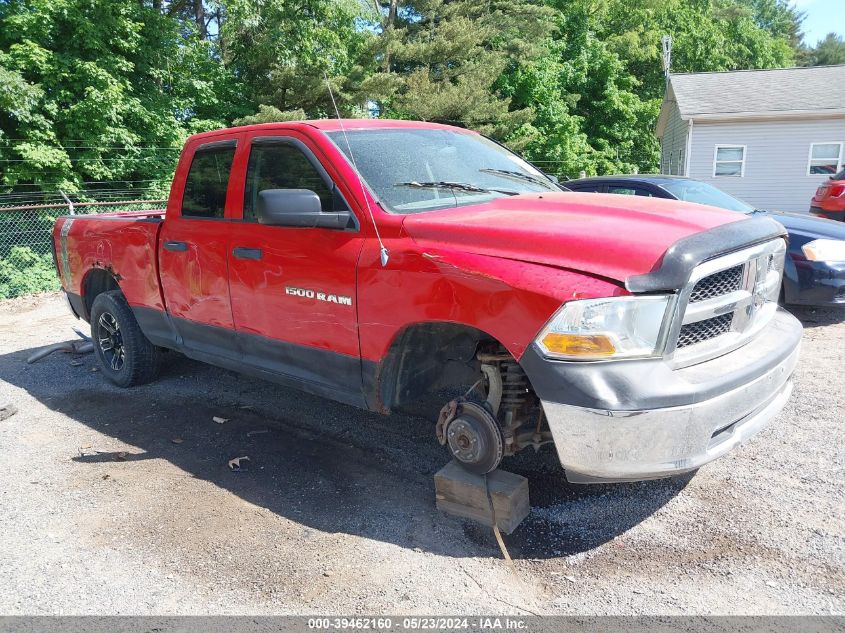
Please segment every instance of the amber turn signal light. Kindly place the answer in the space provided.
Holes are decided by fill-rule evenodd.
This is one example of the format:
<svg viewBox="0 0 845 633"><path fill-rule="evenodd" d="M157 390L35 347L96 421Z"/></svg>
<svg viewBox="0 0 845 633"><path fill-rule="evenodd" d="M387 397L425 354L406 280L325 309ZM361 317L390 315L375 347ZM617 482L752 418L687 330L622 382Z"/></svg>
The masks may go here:
<svg viewBox="0 0 845 633"><path fill-rule="evenodd" d="M544 346L549 352L569 356L612 356L617 352L609 337L599 334L591 335L550 332L543 337L542 342Z"/></svg>

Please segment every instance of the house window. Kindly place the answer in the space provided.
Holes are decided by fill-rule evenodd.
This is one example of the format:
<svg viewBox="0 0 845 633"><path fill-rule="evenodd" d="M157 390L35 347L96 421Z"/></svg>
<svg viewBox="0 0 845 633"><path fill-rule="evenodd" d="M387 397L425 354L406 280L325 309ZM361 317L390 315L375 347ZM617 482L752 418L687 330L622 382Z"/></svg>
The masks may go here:
<svg viewBox="0 0 845 633"><path fill-rule="evenodd" d="M713 177L744 177L746 147L735 145L716 145L714 155L714 166Z"/></svg>
<svg viewBox="0 0 845 633"><path fill-rule="evenodd" d="M833 143L811 143L810 150L807 175L835 175L843 165L843 142L835 142Z"/></svg>

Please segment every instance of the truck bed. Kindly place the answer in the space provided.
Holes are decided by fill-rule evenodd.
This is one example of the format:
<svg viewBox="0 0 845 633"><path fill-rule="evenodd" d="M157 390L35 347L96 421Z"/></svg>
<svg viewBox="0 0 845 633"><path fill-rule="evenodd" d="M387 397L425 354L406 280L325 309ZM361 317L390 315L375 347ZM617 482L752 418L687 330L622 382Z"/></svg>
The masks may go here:
<svg viewBox="0 0 845 633"><path fill-rule="evenodd" d="M102 270L118 280L126 295L132 298L132 304L163 310L164 304L160 286L157 254L159 233L165 210L158 210L107 213L92 215L63 216L56 221L53 233L54 247L62 286L68 294L80 297L85 295L85 286Z"/></svg>

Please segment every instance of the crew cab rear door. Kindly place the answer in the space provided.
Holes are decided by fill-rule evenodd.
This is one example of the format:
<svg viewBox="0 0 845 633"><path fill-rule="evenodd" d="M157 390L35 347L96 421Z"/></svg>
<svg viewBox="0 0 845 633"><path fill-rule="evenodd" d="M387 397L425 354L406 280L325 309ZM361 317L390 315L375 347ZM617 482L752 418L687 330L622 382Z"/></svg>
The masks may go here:
<svg viewBox="0 0 845 633"><path fill-rule="evenodd" d="M226 217L232 170L237 144L235 137L224 140L204 143L186 150L194 154L182 160L173 183L180 187L184 190L172 192L159 243L160 276L167 309L184 348L217 357L235 358L238 354L231 308L227 271L228 225L231 220Z"/></svg>
<svg viewBox="0 0 845 633"><path fill-rule="evenodd" d="M259 224L257 214L258 193L266 189L308 189L318 194L324 211L341 211L349 208L316 154L318 150L307 137L292 130L274 136L248 135L238 155L238 173L246 173L242 197L242 218L230 226L228 249L229 282L234 322L243 362L259 370L290 379L291 384L311 392L359 405L363 404L356 302L356 267L363 240L356 222L343 229L287 227Z"/></svg>

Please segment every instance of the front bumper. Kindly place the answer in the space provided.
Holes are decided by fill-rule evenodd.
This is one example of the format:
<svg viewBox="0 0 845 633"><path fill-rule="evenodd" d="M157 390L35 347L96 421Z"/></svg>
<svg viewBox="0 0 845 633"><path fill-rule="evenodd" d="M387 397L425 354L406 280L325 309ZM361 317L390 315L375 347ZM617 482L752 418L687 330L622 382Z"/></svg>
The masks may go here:
<svg viewBox="0 0 845 633"><path fill-rule="evenodd" d="M802 326L794 317L781 309L763 332L739 349L709 361L681 369L673 369L661 359L589 363L565 363L540 359L533 353L523 364L542 402L559 457L568 480L577 483L633 481L665 477L693 470L725 454L764 428L784 406L792 390L791 376L798 359ZM561 387L551 387L548 380L534 380L543 365L561 380ZM584 406L591 399L594 406Z"/></svg>
<svg viewBox="0 0 845 633"><path fill-rule="evenodd" d="M819 306L840 306L845 305L845 263L802 260L794 262L798 279L797 283L793 282L791 287L785 287L785 300L790 304L814 305Z"/></svg>

